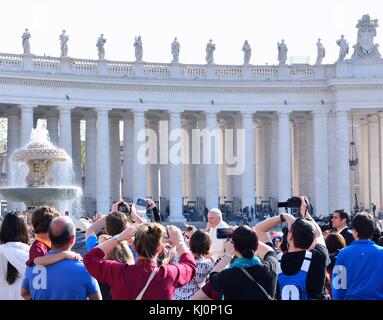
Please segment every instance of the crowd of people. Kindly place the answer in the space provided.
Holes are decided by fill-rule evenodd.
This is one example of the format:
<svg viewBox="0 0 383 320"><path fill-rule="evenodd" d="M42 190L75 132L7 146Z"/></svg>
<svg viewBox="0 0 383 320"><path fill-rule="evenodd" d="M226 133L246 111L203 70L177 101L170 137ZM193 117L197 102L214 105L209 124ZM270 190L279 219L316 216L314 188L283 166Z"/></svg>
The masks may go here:
<svg viewBox="0 0 383 320"><path fill-rule="evenodd" d="M224 221L220 209L212 208L208 211L206 228L198 229L191 225L185 225L184 233L176 226L162 224L154 202L147 198L147 210L152 211L151 220L133 204L121 200L113 204L109 214L98 213L91 219L84 218L74 221L70 216L62 215L54 208L45 206L36 208L29 217L11 211L2 218L0 233L0 300L209 300L348 300L359 299L368 300L383 300L383 278L380 273L383 267L383 232L379 221L367 212L358 213L351 221L349 214L343 210L336 210L331 217L331 228L321 228L309 212L309 203L307 197L301 196L300 218L284 213L262 220L253 227L248 225L230 226ZM275 231L280 224L282 232Z"/></svg>

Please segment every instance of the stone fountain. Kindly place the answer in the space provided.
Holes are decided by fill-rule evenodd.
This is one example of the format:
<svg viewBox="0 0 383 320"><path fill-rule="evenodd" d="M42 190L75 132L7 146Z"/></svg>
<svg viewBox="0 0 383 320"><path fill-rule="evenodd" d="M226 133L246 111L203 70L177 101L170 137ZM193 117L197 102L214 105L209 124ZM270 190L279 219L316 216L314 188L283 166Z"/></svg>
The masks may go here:
<svg viewBox="0 0 383 320"><path fill-rule="evenodd" d="M53 163L71 161L65 150L55 147L49 140L48 132L45 128L32 129L30 142L24 148L16 150L10 157L10 162L19 162L26 163L28 169L28 173L26 177L24 187L19 185L2 188L0 188L0 193L8 202L24 202L27 207L32 207L46 204L51 206L60 207L60 202L74 199L81 194L81 188L76 186L61 186L55 184L52 168Z"/></svg>

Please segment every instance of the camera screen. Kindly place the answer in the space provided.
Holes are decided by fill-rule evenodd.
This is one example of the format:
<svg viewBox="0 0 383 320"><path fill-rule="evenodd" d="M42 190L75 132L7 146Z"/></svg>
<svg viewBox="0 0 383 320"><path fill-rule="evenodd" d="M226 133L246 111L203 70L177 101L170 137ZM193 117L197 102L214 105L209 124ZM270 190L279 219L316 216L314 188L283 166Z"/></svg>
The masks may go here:
<svg viewBox="0 0 383 320"><path fill-rule="evenodd" d="M231 238L233 231L231 228L218 228L217 231L217 238L220 239L224 239Z"/></svg>
<svg viewBox="0 0 383 320"><path fill-rule="evenodd" d="M127 206L125 204L121 203L118 205L118 211L122 212L123 213L129 213L130 215L130 210L128 210Z"/></svg>
<svg viewBox="0 0 383 320"><path fill-rule="evenodd" d="M142 198L138 198L136 204L139 206L141 206L146 208L147 206L147 200Z"/></svg>

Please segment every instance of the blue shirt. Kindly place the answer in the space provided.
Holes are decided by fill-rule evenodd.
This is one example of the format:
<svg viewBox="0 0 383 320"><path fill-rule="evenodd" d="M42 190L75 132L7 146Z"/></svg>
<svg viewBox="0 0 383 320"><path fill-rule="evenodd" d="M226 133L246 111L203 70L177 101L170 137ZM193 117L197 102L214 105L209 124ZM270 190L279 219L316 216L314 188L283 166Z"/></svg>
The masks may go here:
<svg viewBox="0 0 383 320"><path fill-rule="evenodd" d="M383 278L382 274L383 266L383 247L377 246L373 241L367 240L354 240L350 245L340 251L337 258L332 277L332 296L334 300L374 300L376 299L383 300Z"/></svg>
<svg viewBox="0 0 383 320"><path fill-rule="evenodd" d="M80 261L65 259L48 266L39 266L33 265L27 268L24 279L23 280L22 287L30 292L33 300L86 300L88 296L93 295L100 291L98 283L87 271L82 261ZM59 250L50 250L49 254L54 254L60 252Z"/></svg>

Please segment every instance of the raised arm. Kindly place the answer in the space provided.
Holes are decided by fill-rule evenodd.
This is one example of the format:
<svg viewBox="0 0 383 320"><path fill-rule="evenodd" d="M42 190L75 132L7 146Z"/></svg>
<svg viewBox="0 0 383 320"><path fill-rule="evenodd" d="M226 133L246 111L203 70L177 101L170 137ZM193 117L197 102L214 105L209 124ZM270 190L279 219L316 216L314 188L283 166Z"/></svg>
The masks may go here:
<svg viewBox="0 0 383 320"><path fill-rule="evenodd" d="M300 211L303 218L309 221L311 221L314 227L315 231L315 239L311 248L315 247L316 244L320 244L326 247L325 240L324 238L320 227L316 222L310 215L308 212L308 208L309 204L308 200L306 196L301 196L301 203Z"/></svg>
<svg viewBox="0 0 383 320"><path fill-rule="evenodd" d="M65 259L76 260L82 260L82 256L77 253L72 251L62 251L62 252L54 254L48 254L44 256L40 256L35 258L32 262L36 265L40 265L45 266L50 265Z"/></svg>
<svg viewBox="0 0 383 320"><path fill-rule="evenodd" d="M87 239L90 236L96 236L98 232L100 232L105 226L106 216L102 216L101 214L98 214L98 219L87 229L85 234Z"/></svg>

